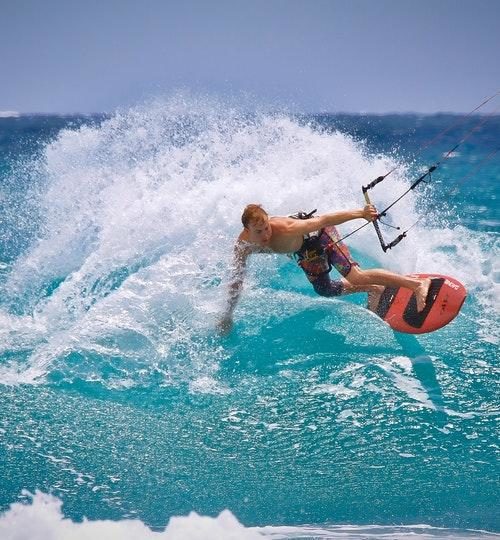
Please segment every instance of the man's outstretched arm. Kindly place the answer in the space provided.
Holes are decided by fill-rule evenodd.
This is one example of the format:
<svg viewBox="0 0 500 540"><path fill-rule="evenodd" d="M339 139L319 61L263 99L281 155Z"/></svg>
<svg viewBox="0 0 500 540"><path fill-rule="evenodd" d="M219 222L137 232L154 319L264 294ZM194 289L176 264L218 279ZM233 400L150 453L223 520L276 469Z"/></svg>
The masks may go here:
<svg viewBox="0 0 500 540"><path fill-rule="evenodd" d="M300 220L294 219L289 222L290 228L290 232L295 233L306 234L323 228L329 226L339 225L351 220L363 218L370 222L377 218L377 212L374 206L368 205L363 208L352 210L341 211L325 214L306 220Z"/></svg>
<svg viewBox="0 0 500 540"><path fill-rule="evenodd" d="M229 286L226 308L222 316L217 325L219 332L225 335L230 332L233 324L232 316L239 299L243 285L246 263L250 251L237 242L234 249L233 261L231 271L231 276Z"/></svg>

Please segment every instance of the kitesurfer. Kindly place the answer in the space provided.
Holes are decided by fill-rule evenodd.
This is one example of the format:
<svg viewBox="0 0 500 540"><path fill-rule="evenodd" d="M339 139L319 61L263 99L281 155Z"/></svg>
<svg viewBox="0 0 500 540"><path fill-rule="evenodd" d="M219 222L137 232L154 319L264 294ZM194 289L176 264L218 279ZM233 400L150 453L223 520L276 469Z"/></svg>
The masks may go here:
<svg viewBox="0 0 500 540"><path fill-rule="evenodd" d="M374 309L385 286L408 288L414 292L418 311L423 311L431 280L397 274L383 269L372 269L362 270L352 258L346 245L341 241L335 226L351 220L363 218L368 221L377 219L377 211L373 205L367 205L361 209L342 211L315 216L301 214L294 217L270 217L260 204L250 204L243 210L242 219L243 228L235 244L227 305L218 327L222 333L228 333L232 326L232 315L239 299L243 283L245 266L248 256L255 253L280 253L292 255L303 270L317 293L323 296L336 296L366 291L369 295L369 308ZM341 280L332 280L328 275L333 267L342 275Z"/></svg>

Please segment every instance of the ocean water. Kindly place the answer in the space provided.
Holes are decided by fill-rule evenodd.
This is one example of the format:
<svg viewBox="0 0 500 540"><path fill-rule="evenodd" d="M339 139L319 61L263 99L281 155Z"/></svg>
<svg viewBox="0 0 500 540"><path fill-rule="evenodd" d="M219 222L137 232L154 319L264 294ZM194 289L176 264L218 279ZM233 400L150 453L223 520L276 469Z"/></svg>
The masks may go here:
<svg viewBox="0 0 500 540"><path fill-rule="evenodd" d="M178 95L151 101L109 116L0 118L0 538L217 538L499 538L498 398L499 282L498 244L500 156L491 154L500 137L500 116L465 118L453 115L299 115L263 112L248 114L219 100ZM406 228L418 221L401 244L384 255L370 225L347 240L361 266L450 274L464 282L470 294L459 317L445 328L419 337L397 334L364 309L364 294L335 299L316 297L302 273L286 256L259 255L251 260L232 335L222 338L213 331L224 304L231 253L243 205L258 201L276 216L317 208L319 213L363 206L361 185L399 166L371 195L380 209L405 190L430 164L444 161L432 177L396 205L385 221ZM448 160L442 157L464 136L466 140ZM441 130L459 123L438 140L426 146ZM341 233L348 234L359 222L342 224ZM389 238L397 232L383 228Z"/></svg>

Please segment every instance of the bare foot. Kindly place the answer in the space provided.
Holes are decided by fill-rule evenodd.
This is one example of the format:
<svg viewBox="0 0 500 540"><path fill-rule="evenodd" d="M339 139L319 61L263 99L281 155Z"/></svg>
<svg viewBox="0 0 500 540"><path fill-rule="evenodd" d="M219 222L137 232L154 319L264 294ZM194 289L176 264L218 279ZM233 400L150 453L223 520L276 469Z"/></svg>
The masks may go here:
<svg viewBox="0 0 500 540"><path fill-rule="evenodd" d="M385 287L380 285L370 285L368 292L368 303L367 308L374 312L378 306L379 301L383 291Z"/></svg>
<svg viewBox="0 0 500 540"><path fill-rule="evenodd" d="M416 288L414 292L416 297L417 307L417 311L420 312L425 308L427 295L431 284L431 278L425 278L421 280L420 285Z"/></svg>

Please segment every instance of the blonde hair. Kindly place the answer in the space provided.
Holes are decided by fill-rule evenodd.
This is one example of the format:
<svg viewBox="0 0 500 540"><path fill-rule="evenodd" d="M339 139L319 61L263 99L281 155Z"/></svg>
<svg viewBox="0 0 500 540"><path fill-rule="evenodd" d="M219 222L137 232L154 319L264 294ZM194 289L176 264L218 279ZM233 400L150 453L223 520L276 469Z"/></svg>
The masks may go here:
<svg viewBox="0 0 500 540"><path fill-rule="evenodd" d="M268 216L267 212L264 210L260 204L248 204L245 208L241 217L242 224L246 229L248 226L251 222L257 222L263 218Z"/></svg>

